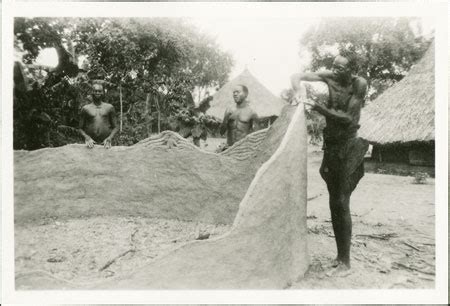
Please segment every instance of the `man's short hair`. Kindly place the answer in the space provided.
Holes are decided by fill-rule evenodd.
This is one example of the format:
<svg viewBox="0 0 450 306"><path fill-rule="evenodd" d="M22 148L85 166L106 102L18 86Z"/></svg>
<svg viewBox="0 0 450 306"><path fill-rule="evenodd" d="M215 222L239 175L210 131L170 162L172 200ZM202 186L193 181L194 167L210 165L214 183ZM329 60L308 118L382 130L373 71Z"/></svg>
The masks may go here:
<svg viewBox="0 0 450 306"><path fill-rule="evenodd" d="M102 87L102 91L105 93L106 92L105 87L102 81L97 80L93 80L92 83L91 88L92 92L94 90L94 86L100 86Z"/></svg>
<svg viewBox="0 0 450 306"><path fill-rule="evenodd" d="M355 52L348 50L341 50L338 56L340 56L344 58L348 61L348 68L354 73L356 73L357 72L359 68L358 66Z"/></svg>
<svg viewBox="0 0 450 306"><path fill-rule="evenodd" d="M240 84L236 85L239 86L240 86L245 94L248 95L249 91L247 87L247 86Z"/></svg>
<svg viewBox="0 0 450 306"><path fill-rule="evenodd" d="M101 85L104 89L104 85L102 80L92 80L92 86L97 85Z"/></svg>

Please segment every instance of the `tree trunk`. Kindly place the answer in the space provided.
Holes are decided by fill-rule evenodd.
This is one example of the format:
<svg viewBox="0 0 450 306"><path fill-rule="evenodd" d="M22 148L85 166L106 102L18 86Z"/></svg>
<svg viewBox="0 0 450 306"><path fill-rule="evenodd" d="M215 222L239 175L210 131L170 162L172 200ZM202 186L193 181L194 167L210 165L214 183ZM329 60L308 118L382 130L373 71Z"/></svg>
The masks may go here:
<svg viewBox="0 0 450 306"><path fill-rule="evenodd" d="M158 117L157 121L158 131L158 135L161 131L160 122L161 121L160 119L161 115L160 117L161 112L159 100L159 96L156 96L156 99L155 99L157 107Z"/></svg>
<svg viewBox="0 0 450 306"><path fill-rule="evenodd" d="M123 126L123 105L122 92L122 88L123 87L119 86L119 91L120 107L120 132L122 132Z"/></svg>
<svg viewBox="0 0 450 306"><path fill-rule="evenodd" d="M146 97L145 108L145 122L147 137L150 137L151 135L151 121L149 120L150 114L151 105L150 104L150 93L147 93Z"/></svg>

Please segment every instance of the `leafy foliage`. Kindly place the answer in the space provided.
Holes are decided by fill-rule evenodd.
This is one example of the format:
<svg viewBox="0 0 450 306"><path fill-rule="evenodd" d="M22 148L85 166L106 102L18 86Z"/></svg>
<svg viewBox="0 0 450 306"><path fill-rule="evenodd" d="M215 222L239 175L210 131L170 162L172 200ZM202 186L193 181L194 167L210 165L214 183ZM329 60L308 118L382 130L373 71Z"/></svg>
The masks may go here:
<svg viewBox="0 0 450 306"><path fill-rule="evenodd" d="M122 132L115 138L119 144L132 144L148 136L152 133L174 128L180 112L195 108L191 93L196 88L220 87L226 82L233 63L231 56L221 50L213 39L201 33L185 20L164 18L144 19L114 18L16 18L14 30L16 43L23 51L23 62L32 64L41 50L47 47L55 47L58 52L58 67L50 71L44 83L36 88L43 97L43 106L40 111L45 113L51 118L52 126L62 126L76 127L78 123L78 112L81 106L89 101L89 96L86 90L86 78L104 80L107 88L106 100L119 112L122 98ZM18 135L30 133L25 119L31 110L30 104L24 101L25 93L22 98L15 99L15 104L19 104L15 118L18 122L17 139L15 148L32 148ZM73 65L81 57L86 58L87 74ZM40 146L59 145L47 140L42 140Z"/></svg>
<svg viewBox="0 0 450 306"><path fill-rule="evenodd" d="M301 43L312 55L312 60L309 69L314 71L325 68L330 70L336 51L350 58L354 71L368 81L369 89L369 98L373 99L389 86L403 78L410 67L420 59L429 46L430 40L423 36L417 19L411 18L331 18L323 20L318 26L307 31L301 39Z"/></svg>
<svg viewBox="0 0 450 306"><path fill-rule="evenodd" d="M178 112L176 116L175 130L179 132L183 137L187 137L192 136L195 144L199 147L199 140L201 139L206 140L207 135L213 133L219 127L220 123L215 117L199 112L197 108L191 108L189 109L184 109Z"/></svg>

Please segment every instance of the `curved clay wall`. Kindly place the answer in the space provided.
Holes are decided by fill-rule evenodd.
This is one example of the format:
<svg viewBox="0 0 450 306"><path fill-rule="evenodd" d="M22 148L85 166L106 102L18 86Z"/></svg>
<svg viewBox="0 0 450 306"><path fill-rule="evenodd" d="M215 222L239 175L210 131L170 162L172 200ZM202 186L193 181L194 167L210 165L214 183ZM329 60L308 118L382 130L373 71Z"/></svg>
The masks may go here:
<svg viewBox="0 0 450 306"><path fill-rule="evenodd" d="M168 132L128 148L118 147L108 150L97 149L91 150L75 145L54 149L15 153L15 216L16 226L33 223L41 217L52 216L71 218L107 214L133 214L222 223L234 223L231 231L224 236L214 239L189 243L139 269L136 273L94 286L103 289L155 289L159 288L174 289L217 289L284 288L304 274L308 265L306 241L306 152L306 129L303 108L288 106L255 150L253 157L241 161L232 157L203 152L187 143L176 134ZM27 279L41 289L68 287L56 281L36 276L36 282ZM89 288L81 285L75 288Z"/></svg>

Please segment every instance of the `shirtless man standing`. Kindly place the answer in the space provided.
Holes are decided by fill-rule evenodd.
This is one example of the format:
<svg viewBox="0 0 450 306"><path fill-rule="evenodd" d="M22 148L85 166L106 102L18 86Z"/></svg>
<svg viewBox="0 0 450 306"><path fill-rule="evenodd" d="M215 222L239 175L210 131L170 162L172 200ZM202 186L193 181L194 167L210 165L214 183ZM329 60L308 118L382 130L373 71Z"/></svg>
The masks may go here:
<svg viewBox="0 0 450 306"><path fill-rule="evenodd" d="M93 92L92 96L93 102L84 106L81 111L80 125L79 125L81 134L84 136L86 144L88 148L93 148L95 143L104 145L107 149L111 147L111 141L118 130L116 122L116 116L114 107L110 104L103 102L104 96L103 84L93 84Z"/></svg>
<svg viewBox="0 0 450 306"><path fill-rule="evenodd" d="M323 82L328 85L329 93L329 100L327 106L316 103L304 103L311 106L313 110L326 117L326 126L323 132L324 136L324 156L320 169L320 173L327 185L329 196L329 203L333 228L337 247L337 257L332 266L342 270L348 270L350 266L350 251L352 231L352 223L350 211L350 197L364 173L364 156L368 148L368 143L364 140L357 137L361 109L363 105L367 89L367 83L365 79L352 75L349 59L338 55L333 62L332 70L313 73L294 74L291 79L293 88L298 91L300 87L300 81Z"/></svg>
<svg viewBox="0 0 450 306"><path fill-rule="evenodd" d="M226 110L222 124L220 128L220 132L222 135L227 131L227 148L254 131L258 130L258 117L255 111L249 107L249 103L246 99L248 95L248 88L243 85L237 85L233 91L233 97L236 104L236 108Z"/></svg>

